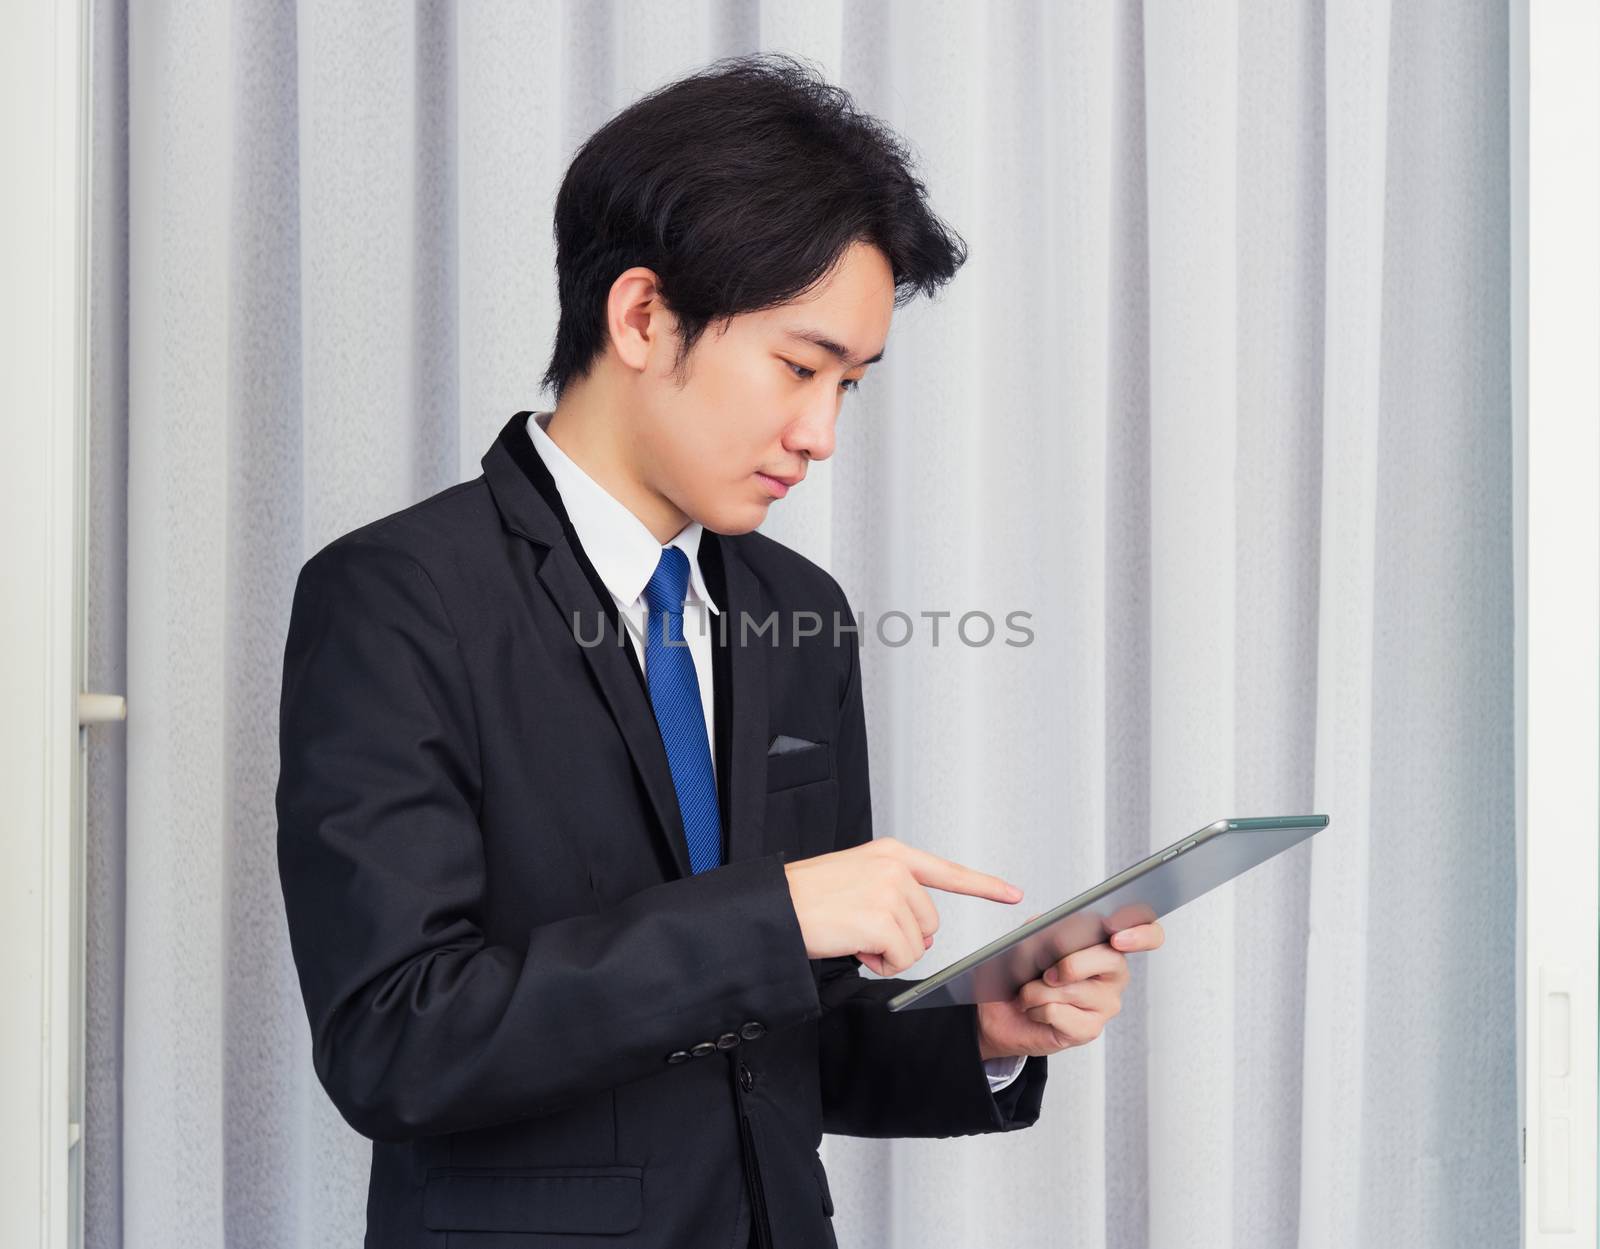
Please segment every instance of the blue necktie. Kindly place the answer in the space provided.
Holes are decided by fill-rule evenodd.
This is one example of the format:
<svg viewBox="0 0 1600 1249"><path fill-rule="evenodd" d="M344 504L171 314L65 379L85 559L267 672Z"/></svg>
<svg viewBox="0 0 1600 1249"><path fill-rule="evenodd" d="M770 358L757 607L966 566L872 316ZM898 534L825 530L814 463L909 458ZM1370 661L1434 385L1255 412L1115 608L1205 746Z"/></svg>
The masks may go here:
<svg viewBox="0 0 1600 1249"><path fill-rule="evenodd" d="M696 671L683 631L683 609L689 574L688 557L680 547L666 546L644 593L648 605L645 656L646 677L655 716L663 740L687 841L692 874L721 864L720 817L705 718Z"/></svg>

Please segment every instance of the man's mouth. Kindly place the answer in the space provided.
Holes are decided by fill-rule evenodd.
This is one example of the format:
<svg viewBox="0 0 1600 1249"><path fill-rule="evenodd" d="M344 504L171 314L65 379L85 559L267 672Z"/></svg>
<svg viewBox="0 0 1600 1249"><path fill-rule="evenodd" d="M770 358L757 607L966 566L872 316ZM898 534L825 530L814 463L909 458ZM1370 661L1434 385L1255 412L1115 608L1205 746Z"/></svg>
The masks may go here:
<svg viewBox="0 0 1600 1249"><path fill-rule="evenodd" d="M761 479L776 498L783 498L788 492L792 485L798 484L802 478L798 477L786 479L757 471L756 476Z"/></svg>

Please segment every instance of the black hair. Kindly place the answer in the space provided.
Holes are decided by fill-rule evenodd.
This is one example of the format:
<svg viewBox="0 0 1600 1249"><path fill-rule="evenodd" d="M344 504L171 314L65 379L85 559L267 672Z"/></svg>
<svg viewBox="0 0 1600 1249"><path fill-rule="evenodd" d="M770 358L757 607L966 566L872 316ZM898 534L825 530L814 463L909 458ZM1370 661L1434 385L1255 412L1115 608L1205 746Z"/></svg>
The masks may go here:
<svg viewBox="0 0 1600 1249"><path fill-rule="evenodd" d="M688 356L708 324L791 301L827 277L850 244L864 241L879 249L892 269L897 308L918 293L933 294L967 259L966 243L927 208L924 185L912 174L906 145L882 122L857 110L847 91L828 83L802 60L780 52L726 58L649 93L606 122L577 151L561 183L553 212L560 318L552 357L542 380L559 397L569 383L586 375L606 345L605 303L616 276L636 264L655 271L662 300L678 322L679 339L674 371L681 381Z"/></svg>

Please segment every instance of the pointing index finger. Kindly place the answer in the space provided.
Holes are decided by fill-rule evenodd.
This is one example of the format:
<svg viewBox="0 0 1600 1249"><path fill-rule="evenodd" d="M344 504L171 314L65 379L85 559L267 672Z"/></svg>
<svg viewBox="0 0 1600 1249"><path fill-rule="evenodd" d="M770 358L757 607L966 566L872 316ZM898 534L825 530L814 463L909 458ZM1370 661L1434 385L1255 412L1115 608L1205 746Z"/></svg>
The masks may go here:
<svg viewBox="0 0 1600 1249"><path fill-rule="evenodd" d="M937 889L1009 903L1019 901L1023 895L1022 889L998 877L916 848L907 846L909 865L916 879L923 884Z"/></svg>

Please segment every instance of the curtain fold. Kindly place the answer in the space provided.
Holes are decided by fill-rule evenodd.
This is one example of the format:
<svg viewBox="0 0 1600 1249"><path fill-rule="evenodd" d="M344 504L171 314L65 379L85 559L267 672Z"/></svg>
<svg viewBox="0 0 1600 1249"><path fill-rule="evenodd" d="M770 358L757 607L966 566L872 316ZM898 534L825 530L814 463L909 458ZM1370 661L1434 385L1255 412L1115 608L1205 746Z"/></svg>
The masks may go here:
<svg viewBox="0 0 1600 1249"><path fill-rule="evenodd" d="M512 410L551 406L537 387L557 325L551 207L565 165L587 134L640 94L722 55L772 48L804 55L909 140L934 207L970 244L970 261L941 296L897 311L885 360L845 403L835 452L763 526L836 574L860 616L877 831L1020 882L1018 908L939 893L940 935L913 975L925 975L1149 851L1221 816L1328 812L1327 832L1167 919L1164 949L1135 957L1122 1012L1096 1043L1055 1056L1040 1122L1027 1132L948 1140L824 1139L841 1246L1170 1248L1513 1245L1519 1221L1515 1040L1508 70L1505 4L803 3L657 0L185 4L96 0L90 680L129 693L127 732L91 738L87 1232L95 1249L360 1244L370 1145L345 1126L317 1085L277 887L273 801L281 650L299 565L334 536L479 473L479 458Z"/></svg>
<svg viewBox="0 0 1600 1249"><path fill-rule="evenodd" d="M1332 1249L1361 1241L1363 1208L1352 1185L1362 1170L1368 983L1370 841L1374 819L1371 788L1378 440L1383 299L1390 37L1389 5L1331 7L1324 57L1328 104L1325 143L1326 197L1325 352L1320 401L1323 425L1317 669L1315 802L1356 815L1339 838L1313 846L1305 956L1304 1090L1302 1104L1300 1219L1303 1249Z"/></svg>

